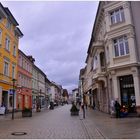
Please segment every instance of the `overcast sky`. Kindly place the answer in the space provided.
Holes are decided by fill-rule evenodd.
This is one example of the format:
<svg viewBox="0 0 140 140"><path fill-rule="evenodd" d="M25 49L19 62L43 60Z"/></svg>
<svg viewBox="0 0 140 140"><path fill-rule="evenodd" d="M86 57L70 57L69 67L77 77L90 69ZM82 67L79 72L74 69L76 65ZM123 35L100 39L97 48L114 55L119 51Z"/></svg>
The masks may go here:
<svg viewBox="0 0 140 140"><path fill-rule="evenodd" d="M37 1L30 2L28 1L24 2L20 1L10 2L3 2L2 3L4 7L8 7L19 24L19 28L20 28L24 35L20 40L19 44L19 48L27 55L32 55L35 59L35 64L47 75L48 79L62 85L62 86L70 91L73 89L78 87L78 81L80 69L85 66L85 60L87 55L87 51L91 37L91 34L98 6L98 2L94 1L88 1L90 2L85 1L79 2L81 1L70 1L72 2L65 1L57 2L51 1L45 1L41 2Z"/></svg>

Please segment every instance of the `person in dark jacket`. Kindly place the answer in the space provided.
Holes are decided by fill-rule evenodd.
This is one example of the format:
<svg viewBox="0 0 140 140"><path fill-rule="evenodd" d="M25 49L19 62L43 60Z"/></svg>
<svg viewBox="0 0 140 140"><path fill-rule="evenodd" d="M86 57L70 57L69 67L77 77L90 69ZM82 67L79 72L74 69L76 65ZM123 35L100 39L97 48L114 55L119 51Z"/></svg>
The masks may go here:
<svg viewBox="0 0 140 140"><path fill-rule="evenodd" d="M120 112L121 106L117 100L115 102L115 106L114 104L116 113L116 118L120 118Z"/></svg>

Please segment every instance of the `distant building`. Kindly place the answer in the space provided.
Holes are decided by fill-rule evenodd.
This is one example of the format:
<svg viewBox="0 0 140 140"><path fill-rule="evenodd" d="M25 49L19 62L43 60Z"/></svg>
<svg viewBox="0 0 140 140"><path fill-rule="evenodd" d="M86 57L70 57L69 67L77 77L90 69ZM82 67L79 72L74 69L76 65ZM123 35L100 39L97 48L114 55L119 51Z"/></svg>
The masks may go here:
<svg viewBox="0 0 140 140"><path fill-rule="evenodd" d="M69 97L67 89L63 89L62 100L62 102L68 102L68 99Z"/></svg>
<svg viewBox="0 0 140 140"><path fill-rule="evenodd" d="M62 86L57 84L58 83L54 83L56 82L51 81L51 95L50 99L51 97L51 101L55 102L59 102L60 103L61 102L62 90Z"/></svg>
<svg viewBox="0 0 140 140"><path fill-rule="evenodd" d="M75 102L79 102L80 100L79 92L78 88L76 88L72 90L73 98L74 103Z"/></svg>

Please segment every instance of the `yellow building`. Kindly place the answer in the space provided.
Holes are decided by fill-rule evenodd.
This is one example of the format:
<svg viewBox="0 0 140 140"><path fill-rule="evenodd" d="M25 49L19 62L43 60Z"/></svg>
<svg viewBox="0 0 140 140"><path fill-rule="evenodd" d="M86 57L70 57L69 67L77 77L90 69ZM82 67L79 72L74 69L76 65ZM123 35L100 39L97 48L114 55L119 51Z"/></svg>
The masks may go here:
<svg viewBox="0 0 140 140"><path fill-rule="evenodd" d="M3 6L0 2L0 105L4 105L10 110L11 110L13 105L12 94L13 84L12 79L17 79L17 68L18 50L18 46L19 38L23 36L22 32L20 30L17 26L19 25L16 20L11 13L8 8L3 7ZM15 95L15 107L16 105L16 93Z"/></svg>

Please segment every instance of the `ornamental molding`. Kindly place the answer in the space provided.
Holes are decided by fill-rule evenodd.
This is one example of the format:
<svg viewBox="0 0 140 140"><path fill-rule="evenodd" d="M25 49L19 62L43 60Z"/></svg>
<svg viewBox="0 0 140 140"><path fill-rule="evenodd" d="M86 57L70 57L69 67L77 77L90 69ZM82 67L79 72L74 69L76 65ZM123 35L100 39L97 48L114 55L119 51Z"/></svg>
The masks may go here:
<svg viewBox="0 0 140 140"><path fill-rule="evenodd" d="M107 11L105 11L104 14L105 17L109 16L109 12Z"/></svg>
<svg viewBox="0 0 140 140"><path fill-rule="evenodd" d="M129 33L126 34L128 38L134 38L135 36L134 30L131 29Z"/></svg>
<svg viewBox="0 0 140 140"><path fill-rule="evenodd" d="M117 73L115 72L117 71L114 70L110 71L111 76L112 75L115 75Z"/></svg>
<svg viewBox="0 0 140 140"><path fill-rule="evenodd" d="M129 2L125 2L123 5L124 10L126 8L130 8L130 3Z"/></svg>

